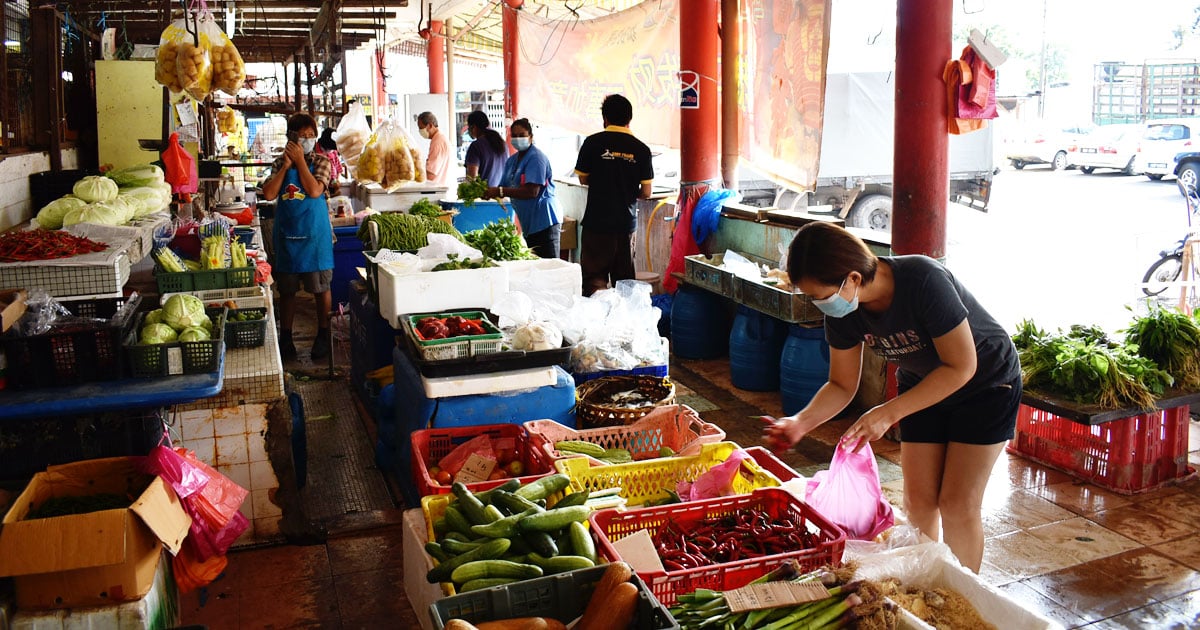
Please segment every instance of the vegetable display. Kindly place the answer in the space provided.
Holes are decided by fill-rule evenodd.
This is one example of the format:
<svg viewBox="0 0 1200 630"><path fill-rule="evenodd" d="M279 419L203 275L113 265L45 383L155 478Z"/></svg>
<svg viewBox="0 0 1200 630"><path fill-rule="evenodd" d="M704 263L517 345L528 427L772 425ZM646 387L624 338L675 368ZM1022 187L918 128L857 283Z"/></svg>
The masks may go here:
<svg viewBox="0 0 1200 630"><path fill-rule="evenodd" d="M210 317L206 314L203 303L197 297L187 294L176 294L169 297L160 309L149 312L144 316L138 336L138 344L143 345L151 345L180 342L210 341L213 336L213 323Z"/></svg>
<svg viewBox="0 0 1200 630"><path fill-rule="evenodd" d="M468 244L482 252L485 257L500 261L511 260L530 260L539 258L527 246L521 236L517 231L514 223L509 219L503 219L486 225L482 228L465 233L463 237Z"/></svg>
<svg viewBox="0 0 1200 630"><path fill-rule="evenodd" d="M84 254L104 251L108 245L83 237L76 236L67 232L43 230L29 230L27 231L12 231L0 234L0 262L14 262L59 259Z"/></svg>
<svg viewBox="0 0 1200 630"><path fill-rule="evenodd" d="M422 197L415 202L409 209L409 214L434 218L438 218L444 212L440 206L427 198Z"/></svg>
<svg viewBox="0 0 1200 630"><path fill-rule="evenodd" d="M395 212L370 214L357 230L357 237L364 242L370 242L370 224L374 224L378 227L379 241L376 248L406 251L414 251L428 245L428 233L450 234L461 240L463 236L452 226L442 221L423 216Z"/></svg>
<svg viewBox="0 0 1200 630"><path fill-rule="evenodd" d="M1192 391L1200 387L1200 327L1194 317L1151 303L1149 313L1135 318L1126 330L1126 342L1137 346L1138 354L1154 362L1173 377L1178 386Z"/></svg>
<svg viewBox="0 0 1200 630"><path fill-rule="evenodd" d="M441 271L471 269L480 269L498 266L485 256L479 259L459 259L457 254L447 254L447 261L437 264L430 271Z"/></svg>
<svg viewBox="0 0 1200 630"><path fill-rule="evenodd" d="M786 563L752 582L756 584L777 581L789 581L795 583L819 582L828 589L830 597L797 605L790 605L732 613L723 592L703 589L680 595L675 606L670 608L670 612L683 629L693 629L705 627L726 628L756 628L764 630L798 630L851 627L864 614L867 602L858 594L863 583L851 581L849 576L826 569L800 574L794 564ZM886 605L881 600L870 605L881 609ZM881 627L895 627L893 614L893 623Z"/></svg>
<svg viewBox="0 0 1200 630"><path fill-rule="evenodd" d="M63 228L63 217L71 211L85 206L89 203L70 194L52 201L40 209L36 216L39 226L46 229L55 230Z"/></svg>
<svg viewBox="0 0 1200 630"><path fill-rule="evenodd" d="M667 571L675 571L813 548L820 546L819 534L807 529L804 525L785 518L777 518L760 509L740 509L726 515L704 519L686 531L670 519L651 537Z"/></svg>
<svg viewBox="0 0 1200 630"><path fill-rule="evenodd" d="M430 316L420 319L417 323L415 329L419 336L424 340L444 339L465 336L471 336L488 334L479 319L469 319L459 316L454 316L443 318Z"/></svg>
<svg viewBox="0 0 1200 630"><path fill-rule="evenodd" d="M140 164L132 166L108 171L104 176L110 179L119 187L131 187L135 188L148 187L165 182L165 174L161 168L153 164Z"/></svg>
<svg viewBox="0 0 1200 630"><path fill-rule="evenodd" d="M88 203L103 201L110 201L118 196L119 188L116 182L104 176L85 176L74 184L72 191L74 196Z"/></svg>
<svg viewBox="0 0 1200 630"><path fill-rule="evenodd" d="M473 207L475 200L482 198L486 192L488 187L487 181L478 177L473 178L468 178L464 181L458 184L457 191L457 195L465 207Z"/></svg>

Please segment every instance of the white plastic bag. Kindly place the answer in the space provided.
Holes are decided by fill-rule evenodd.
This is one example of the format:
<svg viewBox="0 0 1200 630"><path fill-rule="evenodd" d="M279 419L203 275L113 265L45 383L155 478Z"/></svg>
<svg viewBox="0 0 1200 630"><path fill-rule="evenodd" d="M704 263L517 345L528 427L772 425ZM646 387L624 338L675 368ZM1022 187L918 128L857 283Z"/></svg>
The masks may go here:
<svg viewBox="0 0 1200 630"><path fill-rule="evenodd" d="M332 137L335 141L340 158L346 165L352 169L356 167L360 156L371 134L370 128L360 103L356 101L350 104L347 112L340 121Z"/></svg>
<svg viewBox="0 0 1200 630"><path fill-rule="evenodd" d="M417 256L426 261L434 260L442 262L448 259L450 255L454 255L460 260L473 260L481 258L483 254L478 250L467 245L450 234L429 233L427 239L428 245L417 250Z"/></svg>

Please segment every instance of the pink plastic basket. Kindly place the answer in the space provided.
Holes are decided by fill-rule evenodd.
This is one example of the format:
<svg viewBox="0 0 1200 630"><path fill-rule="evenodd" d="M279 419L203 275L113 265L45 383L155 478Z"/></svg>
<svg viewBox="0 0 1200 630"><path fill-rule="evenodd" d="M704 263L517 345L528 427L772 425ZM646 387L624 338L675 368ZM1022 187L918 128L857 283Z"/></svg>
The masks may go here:
<svg viewBox="0 0 1200 630"><path fill-rule="evenodd" d="M605 465L605 463L590 456L557 450L554 445L559 441L572 440L588 441L607 449L627 449L635 461L660 457L661 448L669 448L679 455L692 455L697 453L702 445L724 441L726 434L720 427L702 420L695 410L685 405L670 405L656 408L645 416L629 425L579 430L572 429L552 420L527 421L524 425L530 438L531 456L551 468L554 461L571 457L587 457L593 465Z"/></svg>

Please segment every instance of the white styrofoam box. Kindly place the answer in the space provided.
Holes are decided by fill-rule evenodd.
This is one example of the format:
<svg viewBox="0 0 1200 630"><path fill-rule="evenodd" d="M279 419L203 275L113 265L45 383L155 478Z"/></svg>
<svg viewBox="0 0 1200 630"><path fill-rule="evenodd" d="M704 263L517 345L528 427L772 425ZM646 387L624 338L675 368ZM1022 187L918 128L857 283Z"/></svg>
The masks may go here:
<svg viewBox="0 0 1200 630"><path fill-rule="evenodd" d="M359 184L356 188L355 195L364 208L368 207L380 212L397 211L407 212L412 205L421 198L427 198L435 202L445 197L449 186L423 183L416 183L406 184L393 191L389 192L377 184Z"/></svg>
<svg viewBox="0 0 1200 630"><path fill-rule="evenodd" d="M549 292L562 295L568 298L582 295L582 272L579 264L555 258L547 259L508 261L500 261L498 264L509 269L509 290L533 294L540 292Z"/></svg>
<svg viewBox="0 0 1200 630"><path fill-rule="evenodd" d="M428 531L422 510L418 507L404 511L403 516L402 552L404 577L403 586L406 595L421 624L422 630L434 630L428 611L433 602L444 597L439 585L428 583L425 577L434 564L423 548L428 539Z"/></svg>
<svg viewBox="0 0 1200 630"><path fill-rule="evenodd" d="M178 591L173 580L169 576L171 569L171 556L165 552L159 558L151 588L144 597L136 600L98 607L46 610L20 610L12 617L11 630L80 630L85 629L132 630L172 627L179 623L179 612Z"/></svg>
<svg viewBox="0 0 1200 630"><path fill-rule="evenodd" d="M554 366L481 374L473 374L461 376L430 378L422 377L425 395L430 398L444 398L469 395L490 394L501 392L516 391L555 385L558 380L557 372Z"/></svg>
<svg viewBox="0 0 1200 630"><path fill-rule="evenodd" d="M942 588L953 590L966 598L985 621L1005 630L1062 630L1062 625L1038 613L1027 609L998 589L982 581L978 576L961 566L943 543L929 542L870 554L856 555L852 558L860 563L855 578L878 580L890 577L897 577L905 584L927 589ZM933 627L911 614L902 615L900 628L910 628L914 630L933 630ZM844 560L851 560L849 552Z"/></svg>
<svg viewBox="0 0 1200 630"><path fill-rule="evenodd" d="M454 309L475 308L489 309L496 299L508 290L508 268L501 267L398 274L390 270L385 262L379 265L378 277L379 307L380 314L389 324L398 329L402 327L398 316L405 314L446 311Z"/></svg>

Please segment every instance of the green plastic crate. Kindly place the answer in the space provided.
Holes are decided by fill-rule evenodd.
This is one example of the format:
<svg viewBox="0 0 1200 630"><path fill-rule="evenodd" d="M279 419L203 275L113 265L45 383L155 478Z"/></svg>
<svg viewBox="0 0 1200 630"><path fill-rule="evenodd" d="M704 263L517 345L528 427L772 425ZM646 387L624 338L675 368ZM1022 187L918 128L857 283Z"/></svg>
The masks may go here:
<svg viewBox="0 0 1200 630"><path fill-rule="evenodd" d="M267 308L242 308L228 311L224 330L226 347L231 349L240 348L250 348L261 347L265 341L267 317L266 318ZM258 319L240 320L235 319L239 313L255 313L259 315Z"/></svg>
<svg viewBox="0 0 1200 630"><path fill-rule="evenodd" d="M176 272L166 272L156 266L154 273L158 288L160 294L208 290L247 287L255 286L254 280L256 268L251 266L237 268Z"/></svg>
<svg viewBox="0 0 1200 630"><path fill-rule="evenodd" d="M479 311L456 311L444 313L429 313L406 315L402 317L403 327L424 359L429 361L457 359L500 352L504 335L489 319L486 313ZM477 320L488 334L454 337L443 339L423 340L416 331L419 320L428 317L447 318L452 316L460 316L466 319Z"/></svg>

